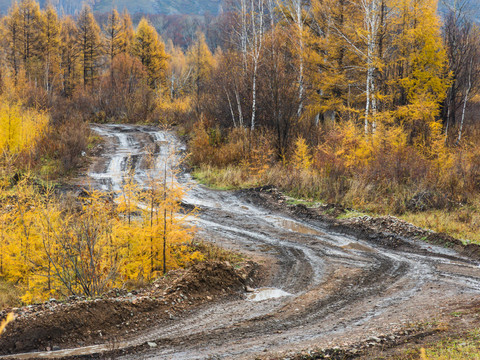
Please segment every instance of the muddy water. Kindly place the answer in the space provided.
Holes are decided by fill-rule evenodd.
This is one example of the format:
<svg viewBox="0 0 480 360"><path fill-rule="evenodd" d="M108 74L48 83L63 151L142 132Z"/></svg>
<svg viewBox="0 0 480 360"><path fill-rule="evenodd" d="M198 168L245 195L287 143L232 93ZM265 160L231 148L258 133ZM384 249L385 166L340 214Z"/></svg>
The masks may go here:
<svg viewBox="0 0 480 360"><path fill-rule="evenodd" d="M377 334L396 330L401 324L435 316L450 301L466 301L480 294L480 273L478 265L449 250L431 247L428 256L415 244L401 251L327 231L323 224L313 221L307 223L253 204L241 195L230 192L214 191L194 183L187 173L178 179L190 189L183 202L197 206L200 210L196 223L203 237L224 247L258 255L267 265L271 273L267 284L251 293L246 293L244 299L213 304L172 322L153 324L150 332L118 342L118 348L131 347L154 341L159 346L127 358L163 359L254 358L257 354L318 346L333 346L341 342L355 342ZM148 127L101 125L92 128L107 140L106 152L92 166L88 181L93 187L106 191L121 189L126 170L135 169L135 179L140 186L147 186L149 178L162 169L174 169L178 157L175 152L183 147L173 134ZM78 355L98 354L110 349L109 344L90 347L18 356L14 358L51 358ZM155 166L148 166L147 156L152 153L152 148Z"/></svg>
<svg viewBox="0 0 480 360"><path fill-rule="evenodd" d="M267 300L274 299L282 297L290 296L292 295L282 290L274 288L258 288L260 289L255 289L252 293L247 295L247 299L250 301L254 301L254 302Z"/></svg>

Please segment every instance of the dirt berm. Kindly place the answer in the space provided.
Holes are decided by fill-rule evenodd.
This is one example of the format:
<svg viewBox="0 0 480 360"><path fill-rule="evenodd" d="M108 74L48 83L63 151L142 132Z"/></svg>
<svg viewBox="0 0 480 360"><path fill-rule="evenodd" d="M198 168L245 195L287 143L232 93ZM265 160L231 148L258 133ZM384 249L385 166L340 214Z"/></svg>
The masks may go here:
<svg viewBox="0 0 480 360"><path fill-rule="evenodd" d="M46 351L113 341L139 332L157 323L164 321L168 322L182 316L182 312L206 305L210 302L242 296L245 286L252 286L258 270L257 265L251 262L244 263L237 269L227 262L207 262L198 264L186 270L175 270L141 290L129 292L121 289L114 289L101 298L90 300L79 297L72 297L66 302L58 302L53 299L47 303L12 309L6 309L0 313L0 319L5 317L8 312L15 312L16 320L9 325L0 339L0 355L33 351Z"/></svg>
<svg viewBox="0 0 480 360"><path fill-rule="evenodd" d="M347 211L343 206L335 204L328 204L317 207L308 207L302 204L288 205L287 198L279 190L271 185L252 189L240 190L238 194L256 204L292 215L301 219L315 220L321 222L328 230L371 241L389 248L412 248L411 240L416 240L422 243L427 243L441 246L455 250L456 252L473 260L480 261L480 246L476 244L467 244L444 233L438 233L421 228L392 216L384 216L378 217L364 216L342 219L336 218ZM428 248L419 248L415 252L428 254Z"/></svg>

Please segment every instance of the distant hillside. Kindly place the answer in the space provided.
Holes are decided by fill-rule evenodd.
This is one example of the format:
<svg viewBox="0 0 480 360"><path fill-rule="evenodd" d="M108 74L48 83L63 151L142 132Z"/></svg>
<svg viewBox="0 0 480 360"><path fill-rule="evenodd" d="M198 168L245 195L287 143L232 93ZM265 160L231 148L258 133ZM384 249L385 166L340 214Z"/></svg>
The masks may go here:
<svg viewBox="0 0 480 360"><path fill-rule="evenodd" d="M167 14L196 14L201 15L207 13L215 15L222 11L221 6L222 0L130 0L88 0L84 1L76 0L50 0L60 13L69 14L73 14L82 7L83 2L88 3L96 12L109 12L114 6L120 11L126 8L130 13ZM0 0L0 11L6 13L13 0ZM45 4L46 0L39 0L42 6Z"/></svg>
<svg viewBox="0 0 480 360"><path fill-rule="evenodd" d="M95 11L103 13L108 12L115 6L117 10L122 11L126 8L131 14L139 13L152 14L163 14L170 15L179 14L202 15L206 13L216 15L222 12L222 6L223 0L83 0L50 0L60 13L67 14L74 14L81 9L83 2L88 3ZM480 0L470 0L469 10L473 18L480 22ZM444 14L447 8L447 4L453 4L455 0L439 0L439 13ZM0 0L0 12L6 13L11 4L15 0ZM39 0L42 7L47 0Z"/></svg>

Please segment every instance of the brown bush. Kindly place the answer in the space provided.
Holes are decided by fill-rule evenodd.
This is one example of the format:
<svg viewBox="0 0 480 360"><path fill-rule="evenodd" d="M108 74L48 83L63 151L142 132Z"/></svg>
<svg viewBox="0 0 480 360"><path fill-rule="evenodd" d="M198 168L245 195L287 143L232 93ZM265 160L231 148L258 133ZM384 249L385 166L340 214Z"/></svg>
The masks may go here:
<svg viewBox="0 0 480 360"><path fill-rule="evenodd" d="M88 143L89 129L88 124L84 122L80 122L76 123L68 123L62 126L58 130L58 145L61 162L65 171L69 171L78 167L81 163L82 153L86 152Z"/></svg>

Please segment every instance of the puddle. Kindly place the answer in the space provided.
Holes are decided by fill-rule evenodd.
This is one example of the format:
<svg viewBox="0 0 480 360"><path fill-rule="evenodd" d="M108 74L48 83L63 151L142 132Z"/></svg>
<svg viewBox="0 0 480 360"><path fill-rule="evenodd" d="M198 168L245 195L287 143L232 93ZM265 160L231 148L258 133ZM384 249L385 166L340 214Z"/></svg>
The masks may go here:
<svg viewBox="0 0 480 360"><path fill-rule="evenodd" d="M298 222L286 219L278 219L276 222L282 227L293 232L299 233L302 234L319 236L323 236L326 234L322 232L308 226L302 224Z"/></svg>
<svg viewBox="0 0 480 360"><path fill-rule="evenodd" d="M355 242L356 243L351 243L341 247L344 249L346 249L360 251L371 253L374 253L375 251L374 249L368 246L360 244Z"/></svg>
<svg viewBox="0 0 480 360"><path fill-rule="evenodd" d="M274 288L258 288L260 289L256 289L253 293L247 295L247 299L250 301L256 301L254 302L262 301L270 299L278 298L282 297L291 296L291 294L284 291L280 289Z"/></svg>

